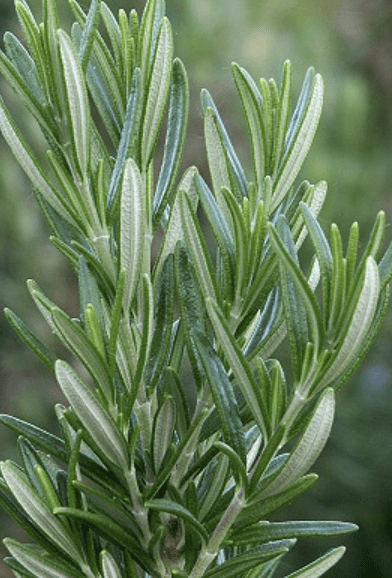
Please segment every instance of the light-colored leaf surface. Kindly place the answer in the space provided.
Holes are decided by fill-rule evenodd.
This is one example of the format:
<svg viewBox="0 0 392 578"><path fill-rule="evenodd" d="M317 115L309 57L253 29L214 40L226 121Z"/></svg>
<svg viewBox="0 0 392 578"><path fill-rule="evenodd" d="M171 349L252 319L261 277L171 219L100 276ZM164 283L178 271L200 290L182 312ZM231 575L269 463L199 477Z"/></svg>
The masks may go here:
<svg viewBox="0 0 392 578"><path fill-rule="evenodd" d="M68 222L77 226L77 220L75 220L74 215L71 208L61 201L58 193L45 175L38 161L30 150L10 116L1 98L0 99L0 129L11 150L24 171L34 186L51 206Z"/></svg>
<svg viewBox="0 0 392 578"><path fill-rule="evenodd" d="M347 548L344 547L339 547L329 552L315 561L300 570L285 576L285 578L318 578L324 574L333 566L337 563L344 554Z"/></svg>
<svg viewBox="0 0 392 578"><path fill-rule="evenodd" d="M123 302L125 312L131 306L139 280L143 256L143 252L145 231L145 195L141 177L138 167L133 159L128 159L125 166L123 180L121 198L120 265L126 271L126 275Z"/></svg>
<svg viewBox="0 0 392 578"><path fill-rule="evenodd" d="M58 360L55 367L56 376L60 386L75 413L89 434L106 457L119 467L125 470L128 466L128 461L127 450L124 439L118 430L112 418L99 402L97 398L89 387L84 383L70 366L66 362Z"/></svg>
<svg viewBox="0 0 392 578"><path fill-rule="evenodd" d="M81 561L81 556L78 550L62 524L44 501L32 487L24 473L12 462L9 460L0 464L2 474L8 486L16 499L25 511L43 532L64 552L77 562Z"/></svg>
<svg viewBox="0 0 392 578"><path fill-rule="evenodd" d="M351 362L357 354L367 336L376 312L380 290L380 284L378 268L374 259L371 256L367 258L365 274L363 286L353 313L351 318L347 326L346 334L342 337L338 351L331 365L323 376L321 381L318 386L320 388L326 385L338 377Z"/></svg>
<svg viewBox="0 0 392 578"><path fill-rule="evenodd" d="M122 578L122 574L119 568L112 555L106 550L104 550L101 555L101 559L103 574L103 578Z"/></svg>
<svg viewBox="0 0 392 578"><path fill-rule="evenodd" d="M188 249L190 253L202 294L205 300L212 297L217 302L219 294L216 277L214 271L211 258L208 250L206 241L203 234L191 201L184 192L181 192L180 204L181 212L182 224Z"/></svg>
<svg viewBox="0 0 392 578"><path fill-rule="evenodd" d="M268 429L268 422L267 411L260 390L264 385L256 383L249 365L224 319L222 314L216 305L209 299L207 305L208 313L219 343L222 348L226 358L230 364L231 370L236 379L237 383L260 430L265 436Z"/></svg>
<svg viewBox="0 0 392 578"><path fill-rule="evenodd" d="M6 538L3 542L13 557L29 571L34 573L35 576L44 578L83 578L84 574L63 561L55 558L46 554L44 550L35 547L31 545L26 545L18 543L17 541Z"/></svg>
<svg viewBox="0 0 392 578"><path fill-rule="evenodd" d="M172 441L176 420L176 406L172 397L168 397L159 409L154 421L154 425L152 443L152 452L154 461L155 471L158 472L165 457L167 451Z"/></svg>
<svg viewBox="0 0 392 578"><path fill-rule="evenodd" d="M146 102L146 107L144 111L143 119L142 150L142 166L145 171L153 155L169 93L171 77L171 73L173 57L173 41L171 28L168 18L163 18L159 35L149 83L147 89L148 98Z"/></svg>
<svg viewBox="0 0 392 578"><path fill-rule="evenodd" d="M96 382L97 386L101 388L107 400L112 398L112 386L107 365L95 345L90 340L84 331L66 315L63 311L55 307L52 311L52 317L62 339L66 346L80 359Z"/></svg>
<svg viewBox="0 0 392 578"><path fill-rule="evenodd" d="M290 455L288 460L280 473L268 487L263 495L266 497L285 490L295 481L306 473L313 464L323 449L330 433L333 421L335 404L334 397L334 393L332 389L327 389L321 398L311 420L297 445Z"/></svg>
<svg viewBox="0 0 392 578"><path fill-rule="evenodd" d="M255 180L258 187L262 185L265 175L266 137L261 111L262 105L261 95L252 79L246 71L233 62L232 67L233 76L239 92L246 117L251 138L254 166Z"/></svg>
<svg viewBox="0 0 392 578"><path fill-rule="evenodd" d="M301 126L297 134L293 143L287 152L279 172L277 180L274 185L274 192L272 202L271 211L274 211L281 203L288 193L296 178L306 157L314 137L320 117L321 113L323 98L323 83L321 75L316 75L312 91L312 95L302 121Z"/></svg>
<svg viewBox="0 0 392 578"><path fill-rule="evenodd" d="M86 87L80 62L75 50L73 43L67 34L60 29L58 35L66 88L72 132L72 141L79 168L82 176L86 175L90 147L89 143L90 137L90 115Z"/></svg>

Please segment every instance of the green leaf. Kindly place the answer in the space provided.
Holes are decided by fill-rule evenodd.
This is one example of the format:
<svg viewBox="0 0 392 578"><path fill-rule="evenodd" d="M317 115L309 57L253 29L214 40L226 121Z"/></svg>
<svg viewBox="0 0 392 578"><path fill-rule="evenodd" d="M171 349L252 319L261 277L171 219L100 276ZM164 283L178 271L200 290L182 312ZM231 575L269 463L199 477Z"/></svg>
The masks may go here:
<svg viewBox="0 0 392 578"><path fill-rule="evenodd" d="M0 414L0 423L2 423L18 434L24 436L36 446L40 448L44 451L64 462L68 462L68 455L66 445L62 439L33 425L14 417L4 414ZM105 487L109 487L111 492L119 492L119 486L108 471L98 464L96 458L93 459L82 452L79 456L79 462L83 473L91 479Z"/></svg>
<svg viewBox="0 0 392 578"><path fill-rule="evenodd" d="M185 392L184 385L177 372L170 366L168 366L165 375L165 385L169 394L173 396L177 407L181 407L182 411L177 413L176 431L181 439L188 429L191 421L190 409L188 400ZM177 337L177 332L181 331L173 327L173 342Z"/></svg>
<svg viewBox="0 0 392 578"><path fill-rule="evenodd" d="M76 323L58 307L52 309L52 317L56 327L63 342L83 364L94 380L96 386L100 389L107 400L113 399L113 388L107 364L100 352L95 345L87 336L80 326Z"/></svg>
<svg viewBox="0 0 392 578"><path fill-rule="evenodd" d="M43 468L43 463L37 452L31 443L27 439L20 436L17 441L18 445L18 449L23 462L24 470L33 488L37 491L41 498L45 499L45 493L42 486L40 478L37 472L37 468ZM58 502L56 506L60 505Z"/></svg>
<svg viewBox="0 0 392 578"><path fill-rule="evenodd" d="M132 24L133 20L132 15L134 11L133 9L128 17L124 9L120 9L118 15L118 26L116 22L118 30L118 38L112 39L113 50L116 62L118 63L120 71L120 77L124 79L126 92L128 94L132 73L136 63L136 49L138 32L133 33L132 28Z"/></svg>
<svg viewBox="0 0 392 578"><path fill-rule="evenodd" d="M84 316L84 321L86 329L86 332L89 338L90 343L97 349L99 354L104 358L106 357L106 350L105 343L98 317L97 313L90 302L87 306Z"/></svg>
<svg viewBox="0 0 392 578"><path fill-rule="evenodd" d="M380 286L380 292L383 291L389 282L392 276L392 241L388 247L383 256L379 264Z"/></svg>
<svg viewBox="0 0 392 578"><path fill-rule="evenodd" d="M217 496L221 496L224 491L227 481L229 469L229 461L228 456L222 453L215 461L210 461L209 452L213 457L215 446L202 456L201 460L192 467L196 468L200 463L200 470L204 469L204 473L199 488L199 493L200 508L198 514L198 519L202 521L209 516L212 508L216 506ZM191 477L189 470L186 475Z"/></svg>
<svg viewBox="0 0 392 578"><path fill-rule="evenodd" d="M240 514L234 526L236 528L244 528L249 526L264 519L269 515L292 501L311 487L319 477L315 474L309 474L295 481L287 488L281 492L264 498L262 497L258 500L253 500ZM263 497L263 490L261 493Z"/></svg>
<svg viewBox="0 0 392 578"><path fill-rule="evenodd" d="M331 228L332 269L331 282L331 290L329 318L329 325L336 328L346 308L346 295L347 291L346 282L346 266L343 255L342 241L340 233L336 224L332 223Z"/></svg>
<svg viewBox="0 0 392 578"><path fill-rule="evenodd" d="M96 485L84 482L77 479L73 479L72 484L73 488L79 492L83 493L87 502L89 510L93 510L115 520L122 526L136 539L141 538L141 532L134 519L130 517L125 505L121 503L121 500L113 500L113 493L109 490L104 491ZM70 503L69 506L74 507Z"/></svg>
<svg viewBox="0 0 392 578"><path fill-rule="evenodd" d="M209 108L213 110L216 121L216 129L222 142L227 154L227 160L229 164L234 186L236 191L240 191L242 197L247 197L247 180L243 169L228 135L226 129L215 104L210 94L207 90L203 89L201 92L201 100L204 113Z"/></svg>
<svg viewBox="0 0 392 578"><path fill-rule="evenodd" d="M327 240L319 224L306 204L301 201L300 205L306 226L310 234L320 266L323 294L324 318L324 324L326 325L328 320L327 317L328 316L332 275L332 254Z"/></svg>
<svg viewBox="0 0 392 578"><path fill-rule="evenodd" d="M113 13L105 2L101 1L101 15L107 32L110 39L116 62L119 63L121 62L121 36L120 29L119 25L114 16Z"/></svg>
<svg viewBox="0 0 392 578"><path fill-rule="evenodd" d="M295 572L285 576L285 578L318 578L324 574L333 566L337 563L344 554L347 548L344 547L340 547L332 550L326 554L310 564L299 570Z"/></svg>
<svg viewBox="0 0 392 578"><path fill-rule="evenodd" d="M186 133L188 121L189 103L189 86L185 68L181 60L176 58L173 63L169 110L167 130L164 148L164 154L160 171L155 191L153 213L153 230L157 228L171 195L179 169Z"/></svg>
<svg viewBox="0 0 392 578"><path fill-rule="evenodd" d="M90 92L108 133L113 143L117 149L119 137L124 116L124 88L121 82L117 68L108 48L99 33L96 32L94 40L93 49L87 69L87 83ZM72 38L77 46L80 46L82 35L81 25L85 26L86 20L86 16L84 13L73 0L69 0L71 6L76 12L79 24L74 24L72 28Z"/></svg>
<svg viewBox="0 0 392 578"><path fill-rule="evenodd" d="M122 575L118 566L113 557L106 549L101 552L101 562L103 574L103 578L122 578Z"/></svg>
<svg viewBox="0 0 392 578"><path fill-rule="evenodd" d="M138 133L140 124L142 104L142 95L141 76L140 69L136 68L132 77L132 81L130 94L128 100L120 141L118 146L116 159L111 176L107 197L107 204L108 208L111 213L116 205L116 200L121 179L123 175L127 160L130 154L130 150L134 140Z"/></svg>
<svg viewBox="0 0 392 578"><path fill-rule="evenodd" d="M309 324L311 329L315 352L318 352L319 347L324 337L324 330L321 312L319 306L312 290L295 260L292 257L271 223L269 230L271 239L271 243L279 258L281 263L290 275L307 311Z"/></svg>
<svg viewBox="0 0 392 578"><path fill-rule="evenodd" d="M156 41L157 30L161 24L163 15L162 4L161 0L148 0L143 11L142 19L139 30L138 47L138 63L143 73L143 83L145 87L148 81L148 77L150 73L154 50L154 45ZM134 26L134 31L136 32L136 26Z"/></svg>
<svg viewBox="0 0 392 578"><path fill-rule="evenodd" d="M262 566L262 570L256 568L254 572L245 578L271 578L275 575L275 571L276 571L281 561L281 557L276 557Z"/></svg>
<svg viewBox="0 0 392 578"><path fill-rule="evenodd" d="M321 181L314 185L310 185L305 180L297 190L293 199L293 202L288 209L287 213L288 215L296 208L294 215L289 217L292 235L295 240L296 249L298 252L308 234L308 230L304 223L304 221L300 206L302 202L306 204L310 212L316 220L323 206L327 193L327 184L325 181ZM299 201L299 207L296 207L297 203Z"/></svg>
<svg viewBox="0 0 392 578"><path fill-rule="evenodd" d="M54 334L57 334L57 330L51 316L51 311L53 307L57 306L49 299L46 296L41 290L38 285L34 280L27 280L27 286L29 291L37 307L48 324L52 330Z"/></svg>
<svg viewBox="0 0 392 578"><path fill-rule="evenodd" d="M81 571L67 563L63 560L48 554L43 550L33 545L25 545L6 537L4 544L13 557L24 567L30 571L34 572L36 576L45 576L45 578L83 578L84 575Z"/></svg>
<svg viewBox="0 0 392 578"><path fill-rule="evenodd" d="M0 414L0 423L2 423L20 435L24 436L33 443L45 451L63 460L66 460L66 450L64 441L56 436L22 420L6 414Z"/></svg>
<svg viewBox="0 0 392 578"><path fill-rule="evenodd" d="M62 197L47 178L44 173L39 163L24 140L6 108L2 99L0 97L0 129L11 150L24 171L34 186L51 206L68 222L77 227L78 219L73 210Z"/></svg>
<svg viewBox="0 0 392 578"><path fill-rule="evenodd" d="M110 375L112 380L116 371L118 342L120 331L120 325L122 317L122 307L124 287L125 285L126 273L125 269L121 269L118 279L115 298L111 310L111 314L110 331L108 347L108 355ZM125 385L129 386L130 382L127 380Z"/></svg>
<svg viewBox="0 0 392 578"><path fill-rule="evenodd" d="M226 561L217 567L207 571L204 575L204 578L235 578L247 571L267 561L276 557L279 557L287 553L291 547L295 544L295 540L282 540L274 543L266 544L257 548L252 549L242 554L237 555L233 558Z"/></svg>
<svg viewBox="0 0 392 578"><path fill-rule="evenodd" d="M250 546L275 540L305 537L323 537L334 536L353 532L358 530L358 526L354 524L341 522L329 521L304 521L282 522L272 522L262 521L257 525L230 533L227 543L239 545Z"/></svg>
<svg viewBox="0 0 392 578"><path fill-rule="evenodd" d="M347 243L346 260L346 278L347 291L348 293L352 290L355 279L355 271L358 253L359 241L359 227L357 222L354 222L350 228L349 238Z"/></svg>
<svg viewBox="0 0 392 578"><path fill-rule="evenodd" d="M151 443L151 454L152 454L155 472L159 472L172 442L176 419L176 414L177 408L173 399L171 396L168 396L158 410L154 419Z"/></svg>
<svg viewBox="0 0 392 578"><path fill-rule="evenodd" d="M28 535L34 539L37 544L42 546L47 551L52 553L54 557L57 557L61 551L45 533L43 530L38 529L36 525L15 498L4 480L0 477L0 503L1 507Z"/></svg>
<svg viewBox="0 0 392 578"><path fill-rule="evenodd" d="M93 306L94 310L98 316L101 329L104 329L104 321L101 303L101 295L95 275L93 275L85 259L82 255L79 259L78 283L79 287L81 318L82 320L89 304Z"/></svg>
<svg viewBox="0 0 392 578"><path fill-rule="evenodd" d="M113 281L110 274L102 263L96 255L94 249L91 245L87 247L77 241L72 241L72 246L77 252L79 254L78 257L83 256L94 273L98 282L104 293L111 297L114 295Z"/></svg>
<svg viewBox="0 0 392 578"><path fill-rule="evenodd" d="M252 264L249 263L249 252L250 232L248 224L238 202L230 191L226 188L222 188L222 195L226 208L227 206L228 221L231 225L235 242L235 276L233 281L235 286L236 296L241 302L244 295L246 295L249 285L250 278L249 277Z"/></svg>
<svg viewBox="0 0 392 578"><path fill-rule="evenodd" d="M287 408L287 391L288 389L283 369L278 360L274 359L268 361L268 368L270 385L269 396L268 395L269 412L271 416L271 421L272 431L275 431L283 417ZM262 376L267 371L260 357L256 359L258 371Z"/></svg>
<svg viewBox="0 0 392 578"><path fill-rule="evenodd" d="M218 123L213 109L207 108L205 111L204 128L205 134L205 140L207 152L209 168L211 175L213 190L218 204L222 210L225 210L225 205L223 202L221 190L224 187L231 190L230 170L226 150L222 142L218 127Z"/></svg>
<svg viewBox="0 0 392 578"><path fill-rule="evenodd" d="M100 403L89 387L81 380L70 366L65 362L58 360L55 367L56 376L60 386L75 413L89 434L106 457L120 468L124 470L128 469L128 460L127 451L124 439L117 428L113 419Z"/></svg>
<svg viewBox="0 0 392 578"><path fill-rule="evenodd" d="M267 472L274 462L274 459L275 455L281 446L285 433L286 428L284 424L280 424L276 429L268 441L264 445L263 449L257 463L256 467L252 469L252 476L250 482L250 489L251 493L258 490L257 489L260 479L267 477ZM281 457L279 455L275 460L277 460Z"/></svg>
<svg viewBox="0 0 392 578"><path fill-rule="evenodd" d="M42 62L40 65L43 69L41 73L43 80L43 85L47 87L49 99L54 105L62 118L66 107L64 80L60 60L58 41L59 17L57 8L57 4L55 0L43 0L43 11L44 23L41 29L41 34L42 42L40 47L38 48L39 54L35 54L35 61L38 55Z"/></svg>
<svg viewBox="0 0 392 578"><path fill-rule="evenodd" d="M186 522L195 530L205 543L208 541L208 533L204 527L191 513L191 512L181 505L175 502L163 499L153 499L144 503L145 507L160 512L164 512L180 518Z"/></svg>
<svg viewBox="0 0 392 578"><path fill-rule="evenodd" d="M22 320L13 312L5 307L4 311L7 319L11 326L18 335L39 358L51 371L54 371L54 364L56 360L56 355L49 350L30 330Z"/></svg>
<svg viewBox="0 0 392 578"><path fill-rule="evenodd" d="M226 444L222 442L215 442L214 444L222 454L223 452L229 459L233 473L233 474L239 485L245 489L245 495L246 497L248 486L248 480L246 468L244 463L241 458L231 447Z"/></svg>
<svg viewBox="0 0 392 578"><path fill-rule="evenodd" d="M196 175L195 180L196 187L202 206L211 226L224 263L225 273L225 278L229 286L221 288L231 301L233 297L236 252L234 243L229 226L223 213L205 182L200 175Z"/></svg>
<svg viewBox="0 0 392 578"><path fill-rule="evenodd" d="M143 171L145 171L151 160L154 153L170 89L171 73L173 57L173 41L171 27L168 19L164 16L161 26L154 55L149 82L146 91L147 96L145 108L143 112L143 119L141 155Z"/></svg>
<svg viewBox="0 0 392 578"><path fill-rule="evenodd" d="M370 234L369 240L366 247L362 257L361 262L358 269L361 269L361 266L364 266L367 260L368 256L372 256L376 260L382 247L385 235L386 221L386 216L384 211L380 211L377 215L374 225Z"/></svg>
<svg viewBox="0 0 392 578"><path fill-rule="evenodd" d="M94 513L77 509L64 507L54 509L56 515L74 518L86 523L88 526L96 528L99 534L112 543L117 544L121 549L126 549L133 559L138 563L148 572L153 575L155 573L155 569L148 554L142 548L139 541L135 540L127 528L124 528L114 520L110 518L106 515Z"/></svg>
<svg viewBox="0 0 392 578"><path fill-rule="evenodd" d="M86 196L83 198L72 173L67 162L49 150L46 154L52 169L64 192L63 194L74 210L83 226L83 230L87 229L90 218L90 213L86 201Z"/></svg>
<svg viewBox="0 0 392 578"><path fill-rule="evenodd" d="M203 334L194 330L191 334L200 357L214 400L214 402L219 414L224 440L238 455L244 464L245 462L245 445L242 430L242 422L240 417L239 410L232 386L222 363Z"/></svg>
<svg viewBox="0 0 392 578"><path fill-rule="evenodd" d="M154 317L153 312L154 303L153 294L153 287L149 275L145 274L143 277L142 291L143 305L143 323L140 346L138 353L138 359L134 379L136 386L140 385L149 357L152 338Z"/></svg>
<svg viewBox="0 0 392 578"><path fill-rule="evenodd" d="M33 488L24 473L12 462L9 460L0 464L1 471L4 478L13 495L25 511L35 523L41 531L45 533L50 539L54 543L64 552L77 562L81 563L81 554L61 522L56 518L46 503Z"/></svg>
<svg viewBox="0 0 392 578"><path fill-rule="evenodd" d="M138 167L133 159L128 159L125 165L121 197L121 223L120 246L120 265L126 272L126 276L123 302L124 310L127 312L132 304L139 281L144 249L144 243L146 230L145 215L145 194L140 173Z"/></svg>
<svg viewBox="0 0 392 578"><path fill-rule="evenodd" d="M101 329L98 316L92 304L91 303L87 306L84 317L84 321L86 332L88 336L89 340L92 344L98 351L102 358L106 359L106 348L105 343L104 336ZM109 370L108 366L106 370ZM106 331L105 336L106 338Z"/></svg>
<svg viewBox="0 0 392 578"><path fill-rule="evenodd" d="M262 104L262 99L259 91L253 80L244 68L239 67L236 63L232 63L232 71L237 88L240 95L246 118L248 123L248 127L251 138L256 186L261 187L265 176L267 139L266 131L261 112Z"/></svg>
<svg viewBox="0 0 392 578"><path fill-rule="evenodd" d="M111 554L106 550L102 550L101 555L101 561L103 576L103 578L122 578L122 575L118 566L115 560Z"/></svg>
<svg viewBox="0 0 392 578"><path fill-rule="evenodd" d="M180 201L182 224L188 249L190 253L200 287L201 292L205 300L211 297L217 302L220 293L217 286L217 282L212 263L208 250L205 238L203 234L191 201L185 192L180 191Z"/></svg>
<svg viewBox="0 0 392 578"><path fill-rule="evenodd" d="M210 299L207 303L208 314L220 345L235 377L238 386L257 425L264 436L268 439L269 425L269 419L266 407L260 389L266 384L258 384L252 374L251 368L243 354L226 321L222 313Z"/></svg>
<svg viewBox="0 0 392 578"><path fill-rule="evenodd" d="M276 126L274 132L274 147L272 152L271 167L273 176L276 176L284 151L285 139L288 125L290 110L291 93L292 83L292 75L291 62L287 60L284 64L280 97L276 117Z"/></svg>
<svg viewBox="0 0 392 578"><path fill-rule="evenodd" d="M372 256L368 256L366 263L366 268L361 290L352 313L349 309L345 322L345 333L339 336L339 347L336 353L332 358L328 368L324 370L321 380L317 385L318 389L327 385L337 378L357 356L359 351L368 337L370 327L374 321L380 293L380 282L378 269L377 265Z"/></svg>
<svg viewBox="0 0 392 578"><path fill-rule="evenodd" d="M69 119L72 130L71 140L75 158L78 165L81 177L85 177L89 160L90 142L90 115L86 87L80 61L75 51L74 45L68 35L60 29L58 32L60 51L63 67L68 106L69 106Z"/></svg>
<svg viewBox="0 0 392 578"><path fill-rule="evenodd" d="M42 114L44 119L46 116L42 108L47 102L46 96L41 84L36 65L30 55L18 39L10 32L4 33L4 44L9 60L6 59L4 54L0 52L0 64L1 70L9 82L25 100L26 103L30 103L32 113L35 115L38 121ZM39 111L38 117L35 114ZM12 68L9 61L13 64Z"/></svg>
<svg viewBox="0 0 392 578"><path fill-rule="evenodd" d="M25 36L28 47L33 59L36 64L42 86L45 86L47 81L47 71L45 65L45 60L42 49L42 40L41 31L26 1L17 1L14 3L20 24Z"/></svg>
<svg viewBox="0 0 392 578"><path fill-rule="evenodd" d="M307 71L297 103L293 114L290 123L287 133L285 145L286 150L290 149L293 142L300 129L302 120L307 107L308 106L314 83L314 76L315 76L313 67L310 67Z"/></svg>
<svg viewBox="0 0 392 578"><path fill-rule="evenodd" d="M172 332L174 309L175 275L174 277L174 260L173 255L169 255L163 267L159 282L159 286L157 289L158 297L155 314L155 326L154 333L152 337L149 356L145 372L145 380L148 388L152 390L158 382L166 362L169 350Z"/></svg>
<svg viewBox="0 0 392 578"><path fill-rule="evenodd" d="M290 344L291 359L296 382L300 381L307 343L309 342L309 329L307 317L307 309L304 303L302 295L292 278L292 274L287 270L286 266L282 260L280 265L281 281L281 288L283 299L286 323ZM281 215L277 222L276 231L285 249L297 267L297 271L300 272L300 266L294 243L289 226L285 218Z"/></svg>
<svg viewBox="0 0 392 578"><path fill-rule="evenodd" d="M270 496L282 491L291 486L292 483L305 474L317 459L324 447L329 436L333 423L335 403L334 396L334 389L328 388L323 394L320 399L309 423L292 453L283 468L275 479L267 487L261 494L266 497Z"/></svg>
<svg viewBox="0 0 392 578"><path fill-rule="evenodd" d="M201 430L209 410L207 408L203 408L198 415L193 418L192 422L178 444L175 452L171 455L166 464L157 477L152 487L146 489L146 499L150 499L154 497L173 472L177 473L176 468L177 465L184 456L188 456L193 454L198 444Z"/></svg>
<svg viewBox="0 0 392 578"><path fill-rule="evenodd" d="M167 207L166 212L166 216L168 213L168 219L164 226L165 234L154 268L153 275L154 279L158 277L166 258L170 253L174 253L178 241L184 240L184 232L181 221L180 196L179 191L184 190L191 200L192 206L196 209L198 201L197 193L194 183L194 178L197 173L196 167L190 167L184 174L178 187L171 207Z"/></svg>
<svg viewBox="0 0 392 578"><path fill-rule="evenodd" d="M79 57L83 72L86 71L90 58L97 28L99 23L101 4L101 0L92 0L87 17L86 24L81 39L79 50Z"/></svg>
<svg viewBox="0 0 392 578"><path fill-rule="evenodd" d="M246 345L243 350L244 355L249 359L252 359L267 340L270 339L276 327L283 322L280 289L278 286L272 290L265 302L264 308L260 312L255 319L255 323L251 324L251 331L247 332L246 340Z"/></svg>
<svg viewBox="0 0 392 578"><path fill-rule="evenodd" d="M313 85L309 102L300 121L300 125L292 143L287 148L275 182L271 208L271 212L277 209L289 192L300 170L309 150L315 134L321 113L323 98L323 83L321 75L316 75Z"/></svg>

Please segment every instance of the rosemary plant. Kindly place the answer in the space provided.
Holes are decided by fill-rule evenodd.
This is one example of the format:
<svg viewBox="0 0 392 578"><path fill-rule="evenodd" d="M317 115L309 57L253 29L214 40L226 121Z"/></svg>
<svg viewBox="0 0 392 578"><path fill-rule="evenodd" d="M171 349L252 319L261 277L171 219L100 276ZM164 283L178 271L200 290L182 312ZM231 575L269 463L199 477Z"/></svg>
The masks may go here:
<svg viewBox="0 0 392 578"><path fill-rule="evenodd" d="M46 160L38 161L4 104L0 101L0 130L31 182L39 204L54 233L50 240L71 264L77 276L80 295L80 315L77 320L54 304L33 280L27 283L31 296L52 331L78 363L70 364L60 359L9 309L5 313L13 328L55 376L70 406L56 405L60 437L9 415L1 415L1 422L19 434L20 465L8 460L1 463L0 503L34 541L31 545L5 538L9 564L17 578L271 578L299 537L339 535L357 529L354 524L326 521L269 522L274 512L312 487L318 475L308 472L326 443L333 422L335 393L358 366L376 335L386 309L392 266L392 244L381 258L385 226L385 213L379 213L362 255L358 256L359 235L357 222L352 225L345 251L338 228L333 224L328 239L316 220L327 191L326 183L295 183L319 122L323 97L323 79L310 68L295 108L291 113L291 65L285 62L280 87L274 80L255 82L245 69L233 63L232 70L248 125L253 162L250 174L243 169L210 93L202 91L205 139L212 185L207 184L194 166L179 174L188 118L188 81L182 61L173 57L173 39L163 0L148 0L140 18L135 10L114 15L106 2L93 0L87 13L76 0L68 0L75 18L70 35L59 26L55 0L43 0L43 22L38 24L26 0L14 1L25 43L7 31L0 57L0 72L39 124L49 148ZM318 578L339 560L345 549L339 546L289 577ZM315 253L308 271L304 272L297 255L307 235ZM287 380L278 352L283 340L287 340L291 363ZM216 244L209 248L198 218L199 208L206 217ZM158 136L165 130L164 158L155 164ZM153 260L152 241L161 245Z"/></svg>

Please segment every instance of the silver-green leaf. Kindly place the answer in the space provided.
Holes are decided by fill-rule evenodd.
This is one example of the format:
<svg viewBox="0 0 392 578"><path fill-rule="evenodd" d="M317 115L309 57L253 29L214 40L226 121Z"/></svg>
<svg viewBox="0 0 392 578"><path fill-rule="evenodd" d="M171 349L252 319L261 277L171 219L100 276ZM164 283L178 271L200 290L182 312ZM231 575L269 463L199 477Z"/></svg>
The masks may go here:
<svg viewBox="0 0 392 578"><path fill-rule="evenodd" d="M127 450L124 439L117 428L113 419L108 412L101 404L90 388L85 384L70 366L64 361L58 360L55 367L56 377L63 392L80 421L97 445L107 458L123 470L127 469L128 465L128 459Z"/></svg>

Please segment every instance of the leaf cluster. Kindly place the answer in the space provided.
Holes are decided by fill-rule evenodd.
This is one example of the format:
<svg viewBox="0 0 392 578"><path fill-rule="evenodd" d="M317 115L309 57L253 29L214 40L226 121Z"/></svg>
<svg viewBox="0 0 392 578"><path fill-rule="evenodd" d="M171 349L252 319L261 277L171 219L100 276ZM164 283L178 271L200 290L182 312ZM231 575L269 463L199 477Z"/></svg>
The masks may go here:
<svg viewBox="0 0 392 578"><path fill-rule="evenodd" d="M188 118L188 81L183 63L173 55L173 37L163 0L149 0L140 18L135 10L114 15L105 1L93 0L87 13L76 0L68 0L75 17L70 36L60 28L55 0L43 0L43 23L37 23L26 0L16 0L15 5L26 43L6 32L0 71L35 118L49 147L46 162L37 159L5 106L0 100L0 129L33 186L37 200L54 233L51 240L71 264L79 281L80 314L74 319L52 302L34 281L27 282L30 294L55 336L74 357L72 366L50 351L13 311L5 310L12 327L55 376L70 406L56 406L60 438L11 416L1 415L0 421L18 433L21 465L8 461L1 463L0 502L36 542L29 545L6 539L10 565L17 577L106 578L272 577L282 558L302 536L328 536L356 530L356 525L338 522L270 522L270 515L310 488L318 476L309 472L327 441L333 422L336 392L359 364L376 335L386 309L392 266L392 244L381 257L386 215L380 213L360 258L358 224L353 224L345 252L338 228L332 224L329 241L316 220L328 189L325 183L296 182L317 128L323 100L323 79L310 68L293 111L290 62L284 64L280 87L274 80L255 82L245 69L233 63L232 71L248 125L253 164L251 177L243 169L211 94L204 90L201 96L211 188L194 166L179 174ZM336 548L289 577L318 578L339 560L345 548ZM307 235L315 253L308 273L304 273L299 252ZM293 376L287 380L278 347L287 337ZM212 250L200 225L199 211L203 211L215 241ZM163 132L164 154L157 167L157 142ZM157 258L153 258L153 242L160 243Z"/></svg>

